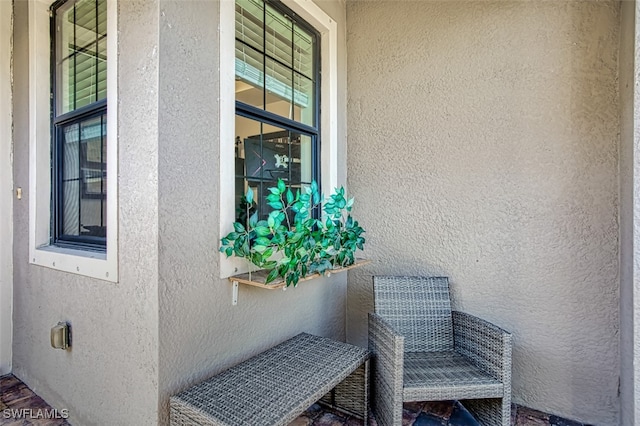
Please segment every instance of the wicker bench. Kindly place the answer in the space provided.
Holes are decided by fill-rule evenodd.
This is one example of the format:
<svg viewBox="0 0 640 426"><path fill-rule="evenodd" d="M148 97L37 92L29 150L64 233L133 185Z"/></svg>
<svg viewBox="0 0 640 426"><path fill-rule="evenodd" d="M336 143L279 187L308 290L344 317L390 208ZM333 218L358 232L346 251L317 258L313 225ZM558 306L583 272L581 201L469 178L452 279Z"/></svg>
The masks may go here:
<svg viewBox="0 0 640 426"><path fill-rule="evenodd" d="M289 424L315 402L320 402L364 419L367 425L368 401L368 365L369 353L367 349L306 333L302 333L170 398L170 413L171 425L256 425L260 426Z"/></svg>

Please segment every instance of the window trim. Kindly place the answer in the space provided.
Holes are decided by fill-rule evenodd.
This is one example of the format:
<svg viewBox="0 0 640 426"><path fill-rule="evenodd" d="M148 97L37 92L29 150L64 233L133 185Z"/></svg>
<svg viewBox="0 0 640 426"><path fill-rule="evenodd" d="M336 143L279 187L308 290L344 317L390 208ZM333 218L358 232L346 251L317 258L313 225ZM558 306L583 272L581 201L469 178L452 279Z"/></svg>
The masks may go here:
<svg viewBox="0 0 640 426"><path fill-rule="evenodd" d="M320 120L317 124L320 130L320 187L330 190L337 187L338 116L337 63L338 56L337 23L318 6L310 0L282 0L282 3L319 33L320 45L320 71L321 75L320 94ZM219 121L220 137L219 141L220 195L220 235L225 235L231 231L235 216L235 164L234 160L235 150L234 144L224 141L235 141L235 123L235 103L235 1L221 1L219 19L220 83ZM248 271L249 265L245 260L232 257L228 258L220 252L220 277L224 278L240 273Z"/></svg>
<svg viewBox="0 0 640 426"><path fill-rule="evenodd" d="M107 221L107 242L106 251L77 247L56 246L51 243L52 210L51 183L51 121L50 95L52 86L50 69L51 53L50 14L49 9L56 0L29 0L29 201L29 263L71 273L113 282L118 281L118 256L117 135L117 0L107 0L107 94L108 113L107 130Z"/></svg>

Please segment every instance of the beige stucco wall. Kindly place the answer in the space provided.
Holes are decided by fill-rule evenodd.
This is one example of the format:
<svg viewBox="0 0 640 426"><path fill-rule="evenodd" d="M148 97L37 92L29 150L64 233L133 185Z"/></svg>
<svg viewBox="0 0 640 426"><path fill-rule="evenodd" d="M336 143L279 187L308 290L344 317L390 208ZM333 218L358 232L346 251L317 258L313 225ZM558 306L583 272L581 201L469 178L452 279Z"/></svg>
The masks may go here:
<svg viewBox="0 0 640 426"><path fill-rule="evenodd" d="M597 425L618 425L618 176L617 151L619 126L617 68L620 15L618 2L401 2L357 1L347 3L348 41L348 184L356 199L355 213L367 231L368 256L374 261L370 266L349 273L347 339L366 345L366 313L372 310L371 274L433 274L450 276L455 307L484 317L513 332L513 396L516 403Z"/></svg>
<svg viewBox="0 0 640 426"><path fill-rule="evenodd" d="M182 1L161 1L160 42L160 77L159 188L160 204L159 215L160 241L159 276L160 300L160 398L161 414L166 421L168 396L177 392L252 355L303 331L344 340L346 297L346 273L306 282L284 292L240 286L238 304L232 307L232 287L228 279L220 279L217 245L220 238L218 227L220 207L218 202L220 189L219 144L233 141L220 141L218 137L219 83L216 71L219 65L217 24L220 5L216 2L192 1L187 8ZM345 6L336 1L323 1L318 5L338 23L339 114L338 129L340 154L345 152L346 91ZM344 155L339 155L339 181L344 183L346 160Z"/></svg>
<svg viewBox="0 0 640 426"><path fill-rule="evenodd" d="M639 60L637 49L637 32L640 16L637 12L638 4L634 1L622 1L621 6L621 19L619 72L621 121L619 158L620 188L620 322L621 382L620 386L621 402L621 425L640 424L640 384L638 380L640 376L640 366L636 361L640 355L640 269L637 263L640 258L640 233L638 229L640 218L640 206L637 194L640 194L640 184L638 180L640 164L640 145L637 127L640 122L640 102L637 84L640 79L640 75L634 67Z"/></svg>
<svg viewBox="0 0 640 426"><path fill-rule="evenodd" d="M127 0L118 2L118 105L119 283L103 282L28 264L28 193L15 204L15 276L14 373L57 409L68 408L72 424L167 424L169 395L302 331L345 339L346 274L315 280L283 292L241 287L238 306L231 306L231 284L220 277L218 248L220 205L218 98L219 48L218 27L220 3L216 1ZM25 0L15 3L15 91L26 95L14 98L16 158L15 185L28 188L29 171L28 132L28 8ZM339 183L345 183L346 64L345 5L326 1L320 5L338 24L338 85ZM65 352L49 347L49 329L62 319L72 325L72 351Z"/></svg>
<svg viewBox="0 0 640 426"><path fill-rule="evenodd" d="M28 60L28 7L25 0L15 1L14 64L14 90L14 118L15 184L26 190L23 199L14 203L14 296L13 373L57 409L69 409L70 423L80 425L156 425L158 413L158 182L157 175L158 107L157 88L158 2L128 0L119 2L119 50L118 71L122 78L118 87L120 115L118 125L119 151L119 258L119 283L96 280L28 264L29 173ZM50 348L49 329L62 319L72 326L72 350L64 351Z"/></svg>
<svg viewBox="0 0 640 426"><path fill-rule="evenodd" d="M12 355L12 322L13 276L12 253L13 216L12 212L13 196L12 155L12 71L11 67L13 18L12 2L0 1L0 241L4 242L0 246L0 375L6 374L11 371Z"/></svg>

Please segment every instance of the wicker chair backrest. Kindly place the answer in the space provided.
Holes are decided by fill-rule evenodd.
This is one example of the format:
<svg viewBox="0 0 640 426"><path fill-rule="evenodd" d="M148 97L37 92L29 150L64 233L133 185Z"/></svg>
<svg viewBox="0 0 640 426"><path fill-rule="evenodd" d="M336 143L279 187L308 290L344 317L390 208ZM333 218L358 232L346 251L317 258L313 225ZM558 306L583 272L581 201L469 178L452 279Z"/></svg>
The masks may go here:
<svg viewBox="0 0 640 426"><path fill-rule="evenodd" d="M451 306L448 281L447 277L414 277L392 276L374 276L374 310L404 336L405 346L405 352L419 352L448 351L453 350L453 332Z"/></svg>

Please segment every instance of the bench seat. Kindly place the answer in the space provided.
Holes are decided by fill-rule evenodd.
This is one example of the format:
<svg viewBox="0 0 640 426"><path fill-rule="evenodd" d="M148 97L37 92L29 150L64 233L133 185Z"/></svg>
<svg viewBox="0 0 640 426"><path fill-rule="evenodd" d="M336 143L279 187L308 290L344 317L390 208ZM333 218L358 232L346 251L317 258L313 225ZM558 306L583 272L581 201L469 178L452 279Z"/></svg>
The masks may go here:
<svg viewBox="0 0 640 426"><path fill-rule="evenodd" d="M320 401L352 414L358 415L366 421L368 406L368 365L369 353L367 349L306 333L302 333L170 398L171 425L227 425L231 426L248 425L266 426L271 425L287 425L314 403Z"/></svg>

